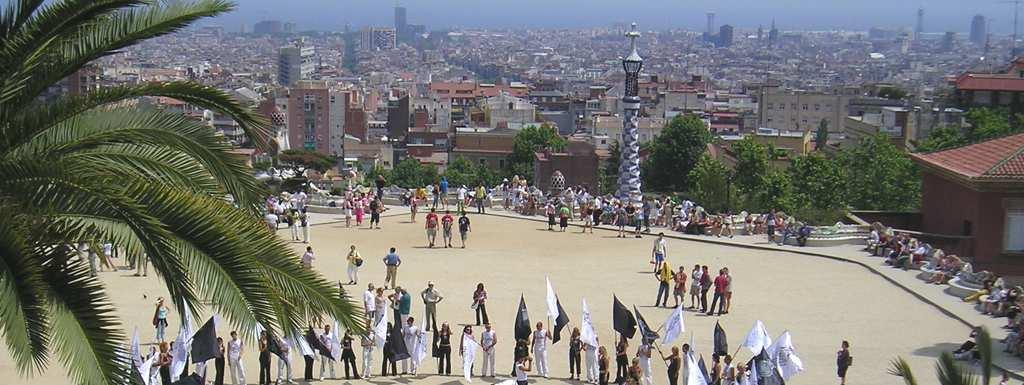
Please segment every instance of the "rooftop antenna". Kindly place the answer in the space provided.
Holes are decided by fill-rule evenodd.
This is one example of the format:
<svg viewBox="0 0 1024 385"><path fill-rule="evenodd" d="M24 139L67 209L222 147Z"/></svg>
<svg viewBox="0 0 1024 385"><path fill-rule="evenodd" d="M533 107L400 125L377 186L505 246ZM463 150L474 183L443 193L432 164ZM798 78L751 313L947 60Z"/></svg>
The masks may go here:
<svg viewBox="0 0 1024 385"><path fill-rule="evenodd" d="M1011 45L1011 56L1016 56L1016 45L1018 34L1019 16L1019 6L1024 0L1004 0L997 3L1004 4L1013 4L1014 8L1014 18L1012 38Z"/></svg>

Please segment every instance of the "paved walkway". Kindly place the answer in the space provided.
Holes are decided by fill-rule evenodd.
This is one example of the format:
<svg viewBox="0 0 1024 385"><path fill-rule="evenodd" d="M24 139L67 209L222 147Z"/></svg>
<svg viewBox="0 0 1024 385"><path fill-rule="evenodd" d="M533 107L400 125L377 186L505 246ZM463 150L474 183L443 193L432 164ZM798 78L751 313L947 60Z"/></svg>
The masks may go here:
<svg viewBox="0 0 1024 385"><path fill-rule="evenodd" d="M690 235L662 228L652 228L652 232L665 231L665 237L746 248L789 252L820 257L856 264L879 276L939 310L943 313L969 327L985 326L994 339L994 363L999 369L1008 370L1015 379L1024 379L1024 359L1003 352L1004 345L1000 341L1007 336L1007 330L1002 327L1008 322L1005 317L994 317L982 314L973 303L966 303L959 298L946 292L947 285L934 285L917 278L918 270L905 271L885 264L882 258L873 256L865 251L862 245L843 245L823 247L805 247L783 246L768 242L766 236L749 236L743 235L732 238L721 238L713 236ZM510 218L546 222L546 218L538 216L531 217L500 210L492 210L487 214ZM616 231L613 226L603 225L597 228L609 231ZM899 325L896 327L906 327L908 331L913 330L913 325ZM962 341L969 337L964 335ZM919 376L923 373L915 373Z"/></svg>

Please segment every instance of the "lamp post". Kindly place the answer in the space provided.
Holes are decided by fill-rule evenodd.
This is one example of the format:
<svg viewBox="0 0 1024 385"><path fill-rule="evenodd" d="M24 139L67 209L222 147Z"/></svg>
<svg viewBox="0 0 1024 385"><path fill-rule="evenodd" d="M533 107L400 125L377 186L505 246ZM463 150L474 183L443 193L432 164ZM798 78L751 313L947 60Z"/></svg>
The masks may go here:
<svg viewBox="0 0 1024 385"><path fill-rule="evenodd" d="M640 172L638 130L637 119L639 114L640 102L638 95L638 78L643 66L643 60L638 53L636 39L641 35L637 30L637 24L633 23L630 31L625 34L630 39L631 49L630 54L622 60L623 68L626 74L624 95L622 100L624 108L623 127L621 142L621 149L617 197L622 201L637 205L641 204L642 198Z"/></svg>

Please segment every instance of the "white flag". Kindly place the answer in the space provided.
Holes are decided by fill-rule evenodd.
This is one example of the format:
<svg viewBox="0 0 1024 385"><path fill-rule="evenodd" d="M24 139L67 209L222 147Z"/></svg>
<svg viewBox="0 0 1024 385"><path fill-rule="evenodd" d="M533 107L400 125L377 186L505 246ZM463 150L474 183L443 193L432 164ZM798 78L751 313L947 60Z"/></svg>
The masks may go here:
<svg viewBox="0 0 1024 385"><path fill-rule="evenodd" d="M154 361L158 358L159 354L151 354L149 358L145 360L139 368L139 372L143 378L144 385L148 385L153 382L154 375L153 367Z"/></svg>
<svg viewBox="0 0 1024 385"><path fill-rule="evenodd" d="M474 364L476 351L479 346L477 342L467 334L463 333L463 365L464 377L467 382L471 382L472 368Z"/></svg>
<svg viewBox="0 0 1024 385"><path fill-rule="evenodd" d="M378 347L383 348L384 344L385 344L388 330L387 322L388 316L387 311L387 307L385 307L382 316L375 326L374 330L376 341Z"/></svg>
<svg viewBox="0 0 1024 385"><path fill-rule="evenodd" d="M339 337L339 333L342 333L338 323L336 319L334 322L334 327L328 339L330 344L329 348L331 357L336 360L340 360L342 352L341 345Z"/></svg>
<svg viewBox="0 0 1024 385"><path fill-rule="evenodd" d="M415 346L413 347L412 356L418 367L428 355L428 344L425 331L427 326L425 320L421 322L421 326L419 329L415 338Z"/></svg>
<svg viewBox="0 0 1024 385"><path fill-rule="evenodd" d="M291 340L291 345L299 348L301 355L306 356L311 356L315 357L316 355L312 348L306 339L296 331L290 334L288 338Z"/></svg>
<svg viewBox="0 0 1024 385"><path fill-rule="evenodd" d="M546 294L547 316L552 320L557 319L560 315L557 304L557 296L556 296L550 281L547 277L545 277L546 283Z"/></svg>
<svg viewBox="0 0 1024 385"><path fill-rule="evenodd" d="M175 379L179 378L186 365L189 351L191 350L189 344L185 341L190 341L191 336L186 336L187 329L183 327L179 332L174 343L174 349L172 353L172 361L170 367L171 378Z"/></svg>
<svg viewBox="0 0 1024 385"><path fill-rule="evenodd" d="M598 347L596 330L593 326L590 313L584 297L582 301L581 333L580 338L582 342L593 347Z"/></svg>
<svg viewBox="0 0 1024 385"><path fill-rule="evenodd" d="M790 333L787 331L780 335L777 339L767 350L770 359L774 361L779 372L783 379L787 381L793 376L803 371L803 366L802 361L797 355L793 346Z"/></svg>
<svg viewBox="0 0 1024 385"><path fill-rule="evenodd" d="M663 346L670 344L678 338L685 331L685 327L683 317L683 305L680 303L678 307L671 313L664 323L664 335L661 343Z"/></svg>
<svg viewBox="0 0 1024 385"><path fill-rule="evenodd" d="M139 332L137 327L135 327L130 343L130 353L133 364L139 369L140 373L142 372L144 363L143 361L144 359L141 353ZM148 372L143 374L145 375L149 373Z"/></svg>
<svg viewBox="0 0 1024 385"><path fill-rule="evenodd" d="M689 354L686 355L687 365L687 375L685 384L690 385L708 385L707 381L699 367L698 361L695 354L694 355L692 349Z"/></svg>
<svg viewBox="0 0 1024 385"><path fill-rule="evenodd" d="M772 342L770 337L762 321L757 320L743 342L739 347L747 347L755 355L760 354L761 350L770 347Z"/></svg>

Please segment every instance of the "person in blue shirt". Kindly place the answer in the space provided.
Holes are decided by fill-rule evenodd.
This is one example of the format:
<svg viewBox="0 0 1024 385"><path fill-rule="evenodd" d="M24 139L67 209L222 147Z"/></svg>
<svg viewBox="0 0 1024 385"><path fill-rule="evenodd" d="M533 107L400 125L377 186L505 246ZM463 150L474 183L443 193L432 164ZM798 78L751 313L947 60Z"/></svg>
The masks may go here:
<svg viewBox="0 0 1024 385"><path fill-rule="evenodd" d="M386 272L385 285L390 279L391 287L394 288L398 286L396 286L397 276L397 270L401 263L401 259L396 252L396 248L392 247L387 255L382 259L386 266Z"/></svg>
<svg viewBox="0 0 1024 385"><path fill-rule="evenodd" d="M441 204L443 208L447 209L447 200L449 184L445 177L442 175L439 185L439 197Z"/></svg>

